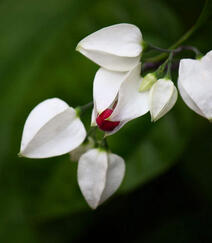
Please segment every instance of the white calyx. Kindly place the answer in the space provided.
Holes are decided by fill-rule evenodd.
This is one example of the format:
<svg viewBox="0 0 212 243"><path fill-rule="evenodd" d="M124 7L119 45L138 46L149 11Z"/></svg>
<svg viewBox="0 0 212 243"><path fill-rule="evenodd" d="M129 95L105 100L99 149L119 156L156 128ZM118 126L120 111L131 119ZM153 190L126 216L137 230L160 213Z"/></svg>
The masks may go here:
<svg viewBox="0 0 212 243"><path fill-rule="evenodd" d="M178 82L178 86L180 94L187 106L195 112L200 115L211 121L212 119L212 50L204 56L199 60L187 59L182 59L180 62Z"/></svg>
<svg viewBox="0 0 212 243"><path fill-rule="evenodd" d="M44 158L56 156L64 154L69 152L77 147L82 143L86 136L86 131L83 124L77 115L75 109L69 107L67 103L57 98L51 98L53 99L48 99L42 102L33 109L26 120L23 132L21 144L20 155L25 157L32 158Z"/></svg>
<svg viewBox="0 0 212 243"><path fill-rule="evenodd" d="M140 60L142 49L142 35L138 27L134 26L136 25L122 23L124 24L118 24L103 28L93 33L86 37L78 43L76 50L84 55L100 66L107 69L115 71L128 71L134 67Z"/></svg>
<svg viewBox="0 0 212 243"><path fill-rule="evenodd" d="M125 164L123 159L119 156L103 150L97 149L91 149L81 156L79 161L78 168L78 181L81 191L87 202L92 209L96 208L106 200L117 190L121 183L123 179L125 172Z"/></svg>

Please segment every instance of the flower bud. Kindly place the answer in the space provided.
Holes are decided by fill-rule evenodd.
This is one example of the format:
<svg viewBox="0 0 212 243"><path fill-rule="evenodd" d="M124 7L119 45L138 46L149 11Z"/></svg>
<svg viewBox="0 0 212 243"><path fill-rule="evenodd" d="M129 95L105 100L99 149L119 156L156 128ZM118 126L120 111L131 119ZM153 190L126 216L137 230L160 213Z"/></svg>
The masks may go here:
<svg viewBox="0 0 212 243"><path fill-rule="evenodd" d="M152 121L156 121L162 117L173 107L176 102L177 98L177 90L174 84L171 80L163 79L159 79L152 87L150 91L149 98L149 106L150 110L151 118Z"/></svg>
<svg viewBox="0 0 212 243"><path fill-rule="evenodd" d="M139 92L148 91L157 80L156 75L153 73L148 73L142 80L141 84L139 88Z"/></svg>
<svg viewBox="0 0 212 243"><path fill-rule="evenodd" d="M97 124L100 129L104 131L110 131L114 130L114 128L118 126L120 122L118 121L111 121L106 119L112 114L113 110L111 109L107 109L102 112L102 113L97 116L96 121Z"/></svg>

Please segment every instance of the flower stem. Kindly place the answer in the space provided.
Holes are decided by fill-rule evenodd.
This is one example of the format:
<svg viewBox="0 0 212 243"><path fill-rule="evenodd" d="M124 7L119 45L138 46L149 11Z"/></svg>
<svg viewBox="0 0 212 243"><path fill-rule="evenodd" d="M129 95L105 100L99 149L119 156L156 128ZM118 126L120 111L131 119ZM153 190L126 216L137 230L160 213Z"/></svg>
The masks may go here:
<svg viewBox="0 0 212 243"><path fill-rule="evenodd" d="M93 126L95 127L91 127L87 133L86 139L87 138L90 136L93 136L93 133L95 137L96 134L97 126Z"/></svg>
<svg viewBox="0 0 212 243"><path fill-rule="evenodd" d="M150 43L149 44L148 43L149 47L160 52L164 52L168 53L173 52L173 54L176 54L181 52L185 50L188 50L193 52L197 55L196 56L202 55L202 54L196 47L192 46L181 46L175 49L166 49L155 46Z"/></svg>
<svg viewBox="0 0 212 243"><path fill-rule="evenodd" d="M158 47L150 43L148 43L148 47L157 51L161 52L165 52L169 53L171 50Z"/></svg>
<svg viewBox="0 0 212 243"><path fill-rule="evenodd" d="M84 111L92 107L93 105L93 101L90 102L82 106L79 106L79 108L83 111Z"/></svg>
<svg viewBox="0 0 212 243"><path fill-rule="evenodd" d="M81 115L86 111L93 106L93 101L90 102L82 106L79 106L75 108L75 109L80 117L80 115Z"/></svg>
<svg viewBox="0 0 212 243"><path fill-rule="evenodd" d="M107 141L106 137L103 137L102 141L101 142L100 147L101 147L107 151L109 150L108 142Z"/></svg>
<svg viewBox="0 0 212 243"><path fill-rule="evenodd" d="M154 57L146 59L145 61L150 62L156 62L161 60L167 57L167 53L170 52L166 50L171 49L171 50L175 49L188 39L206 20L208 16L210 13L210 9L208 5L209 5L209 0L205 0L205 3L201 12L196 22L181 38L167 49L158 48L156 49L160 50L166 53L163 53Z"/></svg>
<svg viewBox="0 0 212 243"><path fill-rule="evenodd" d="M167 69L166 68L168 64L168 68L167 70L169 73L166 74L166 78L167 76L167 74L170 75L171 70L170 67L171 69L171 64L173 56L173 51L171 51L168 58L166 59L164 63L161 64L158 68L155 73L157 77L157 78L161 78L163 75L165 69Z"/></svg>
<svg viewBox="0 0 212 243"><path fill-rule="evenodd" d="M172 79L171 76L171 69L173 56L173 52L171 52L169 56L167 66L167 70L165 78L171 80Z"/></svg>

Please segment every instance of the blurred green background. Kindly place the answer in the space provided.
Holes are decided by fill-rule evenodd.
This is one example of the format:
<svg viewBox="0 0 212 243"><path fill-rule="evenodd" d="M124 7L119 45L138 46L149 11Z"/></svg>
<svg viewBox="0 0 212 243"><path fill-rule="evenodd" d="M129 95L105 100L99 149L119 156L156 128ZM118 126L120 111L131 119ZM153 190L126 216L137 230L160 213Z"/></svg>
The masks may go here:
<svg viewBox="0 0 212 243"><path fill-rule="evenodd" d="M81 194L76 179L77 163L70 162L68 155L42 160L32 160L17 157L24 123L27 116L33 107L45 99L58 96L74 107L88 103L92 98L92 83L97 66L75 51L76 44L85 36L103 27L113 24L125 22L135 24L141 29L144 39L156 45L166 48L177 40L196 20L203 5L203 1L197 0L91 0L0 0L0 9L0 134L0 243L39 243L98 242L108 242L179 243L212 242L212 129L212 125L205 119L200 117L186 107L180 97L172 111L156 123L151 123L148 114L129 123L115 135L108 138L111 150L126 159L127 168L125 179L119 191L109 200L94 212L89 208ZM211 16L205 23L186 43L198 47L204 54L212 48L212 21ZM89 113L83 118L87 125L91 122Z"/></svg>

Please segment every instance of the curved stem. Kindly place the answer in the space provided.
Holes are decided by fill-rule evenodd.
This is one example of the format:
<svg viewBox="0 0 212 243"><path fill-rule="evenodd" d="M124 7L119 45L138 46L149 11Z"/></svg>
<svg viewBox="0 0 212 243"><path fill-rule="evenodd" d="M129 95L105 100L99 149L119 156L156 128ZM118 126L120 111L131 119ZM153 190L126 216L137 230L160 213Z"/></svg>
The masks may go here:
<svg viewBox="0 0 212 243"><path fill-rule="evenodd" d="M101 147L107 150L108 152L109 148L109 147L106 137L103 137L102 141L101 142L100 147Z"/></svg>
<svg viewBox="0 0 212 243"><path fill-rule="evenodd" d="M173 55L175 53L171 52L168 59L167 68L166 77L165 75L166 78L171 80L172 79L171 74L171 70Z"/></svg>
<svg viewBox="0 0 212 243"><path fill-rule="evenodd" d="M90 102L82 106L79 106L79 108L83 111L87 110L88 109L93 106L93 101Z"/></svg>
<svg viewBox="0 0 212 243"><path fill-rule="evenodd" d="M188 39L200 26L204 23L208 16L208 6L209 0L205 0L205 3L200 15L199 16L196 22L181 38L176 42L167 49L174 49L176 48ZM164 59L167 55L167 53L163 53L163 54L158 55L154 57L146 59L145 61L152 62L160 61L160 60ZM168 50L166 49L165 49L163 50Z"/></svg>
<svg viewBox="0 0 212 243"><path fill-rule="evenodd" d="M74 109L77 110L78 115L80 116L81 115L86 111L93 106L93 101L90 102L82 106L79 106Z"/></svg>
<svg viewBox="0 0 212 243"><path fill-rule="evenodd" d="M155 73L158 78L159 78L163 75L164 71L167 66L167 64L168 66L170 62L171 63L173 56L173 51L171 51L169 55L168 59L166 59L164 63L158 67L158 68Z"/></svg>
<svg viewBox="0 0 212 243"><path fill-rule="evenodd" d="M192 46L181 46L175 49L166 49L155 46L150 43L148 43L148 46L151 48L161 52L165 52L169 53L173 52L173 54L175 54L180 52L184 50L189 50L195 53L197 56L202 54L196 47Z"/></svg>
<svg viewBox="0 0 212 243"><path fill-rule="evenodd" d="M150 43L148 43L148 47L149 47L160 52L165 52L169 53L171 50L158 47Z"/></svg>
<svg viewBox="0 0 212 243"><path fill-rule="evenodd" d="M173 51L174 54L178 53L184 50L188 50L194 52L196 56L197 57L202 55L202 53L200 52L198 48L191 46L181 46L179 47Z"/></svg>
<svg viewBox="0 0 212 243"><path fill-rule="evenodd" d="M95 127L91 127L87 133L86 138L88 138L88 137L93 135L93 133L96 133L97 127L96 125Z"/></svg>

